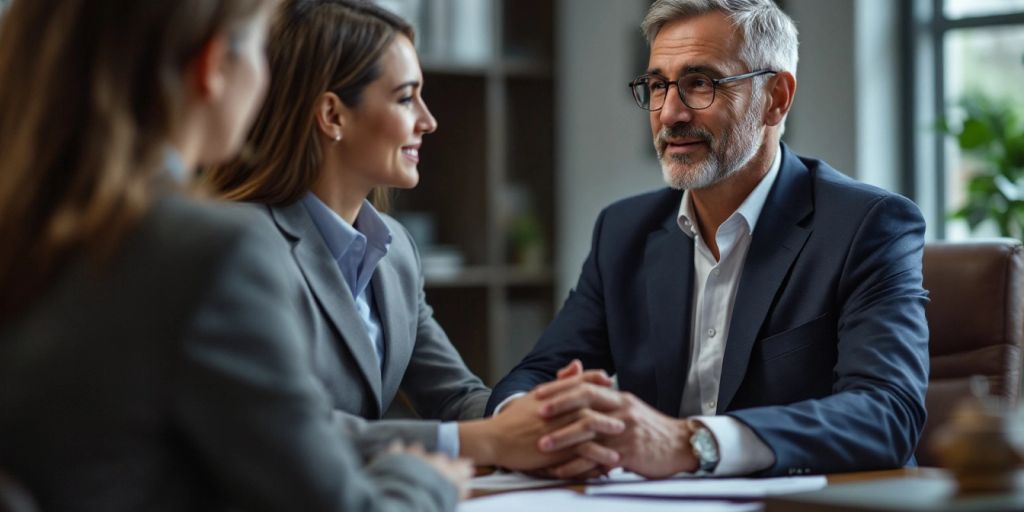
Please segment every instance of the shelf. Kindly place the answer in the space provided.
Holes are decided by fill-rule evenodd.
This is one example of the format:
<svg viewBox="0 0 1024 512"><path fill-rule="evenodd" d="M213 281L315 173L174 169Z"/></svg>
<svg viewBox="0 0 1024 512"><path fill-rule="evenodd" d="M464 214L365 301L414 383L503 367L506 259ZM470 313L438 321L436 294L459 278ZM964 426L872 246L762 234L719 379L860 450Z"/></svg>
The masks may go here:
<svg viewBox="0 0 1024 512"><path fill-rule="evenodd" d="M432 274L424 271L426 288L436 288L475 287L485 287L495 283L494 273L490 267L485 266L465 268L454 274Z"/></svg>
<svg viewBox="0 0 1024 512"><path fill-rule="evenodd" d="M434 310L434 318L443 328L457 350L470 369L489 383L493 384L491 378L492 358L491 341L494 328L492 312L495 306L486 288L479 287L453 288L432 288L427 290L425 297Z"/></svg>
<svg viewBox="0 0 1024 512"><path fill-rule="evenodd" d="M525 287L552 286L554 283L554 272L549 268L536 270L532 269L524 269L513 267L504 269L504 284L508 286Z"/></svg>
<svg viewBox="0 0 1024 512"><path fill-rule="evenodd" d="M421 67L425 73L451 75L474 76L484 76L495 70L495 66L485 63L461 63L443 59L435 58L423 58L421 61Z"/></svg>
<svg viewBox="0 0 1024 512"><path fill-rule="evenodd" d="M557 225L555 202L556 142L555 85L555 3L548 0L471 0L493 3L494 9L480 32L494 39L477 53L463 52L461 61L444 40L423 39L421 61L425 76L424 100L438 121L438 131L423 138L418 187L395 193L395 218L405 219L421 248L425 271L426 298L436 318L469 366L489 384L495 383L531 348L556 311L555 278L551 263L557 260L554 235ZM446 12L454 3L430 0L430 13ZM460 27L447 25L443 28L428 33L454 36ZM449 20L470 19L474 17L465 13Z"/></svg>
<svg viewBox="0 0 1024 512"><path fill-rule="evenodd" d="M488 266L478 266L465 268L456 273L450 274L432 274L425 272L425 284L427 288L446 288L500 286L531 287L544 287L553 286L554 280L554 274L550 268L538 269L526 269L514 267Z"/></svg>
<svg viewBox="0 0 1024 512"><path fill-rule="evenodd" d="M536 59L526 58L507 58L501 64L501 69L504 74L510 77L518 77L527 78L531 77L538 78L551 78L551 66L550 62Z"/></svg>
<svg viewBox="0 0 1024 512"><path fill-rule="evenodd" d="M475 77L484 77L488 75L502 75L510 77L529 78L551 78L551 66L550 62L537 59L519 57L505 59L497 63L465 63L436 58L425 58L421 60L421 65L424 72L428 74L449 75Z"/></svg>

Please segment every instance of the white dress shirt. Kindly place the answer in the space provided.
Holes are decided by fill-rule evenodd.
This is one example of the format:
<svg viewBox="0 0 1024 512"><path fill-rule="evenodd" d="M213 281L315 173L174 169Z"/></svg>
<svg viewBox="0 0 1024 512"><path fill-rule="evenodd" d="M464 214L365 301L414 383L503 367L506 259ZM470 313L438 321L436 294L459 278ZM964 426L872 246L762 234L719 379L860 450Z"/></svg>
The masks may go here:
<svg viewBox="0 0 1024 512"><path fill-rule="evenodd" d="M680 406L680 416L694 419L704 424L713 434L718 444L720 461L712 475L737 475L750 473L772 466L775 454L748 427L732 417L716 416L723 360L738 287L755 227L768 195L777 177L781 163L781 151L777 149L769 171L733 214L718 227L715 238L720 254L717 261L697 227L693 201L689 190L684 192L677 221L681 230L694 241L694 279L690 364Z"/></svg>

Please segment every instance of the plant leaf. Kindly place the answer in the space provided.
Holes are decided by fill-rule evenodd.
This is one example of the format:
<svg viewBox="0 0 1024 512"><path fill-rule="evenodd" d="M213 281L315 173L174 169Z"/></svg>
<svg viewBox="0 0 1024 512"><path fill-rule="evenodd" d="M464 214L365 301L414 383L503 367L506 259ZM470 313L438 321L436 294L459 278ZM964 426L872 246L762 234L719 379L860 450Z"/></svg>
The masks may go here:
<svg viewBox="0 0 1024 512"><path fill-rule="evenodd" d="M997 175L994 179L994 183L1002 195L1012 202L1021 199L1017 186L1004 175Z"/></svg>
<svg viewBox="0 0 1024 512"><path fill-rule="evenodd" d="M966 150L975 149L991 143L994 139L994 133L990 126L977 118L970 118L965 121L961 132L958 137L958 141L961 148Z"/></svg>
<svg viewBox="0 0 1024 512"><path fill-rule="evenodd" d="M1020 134L1006 140L1006 155L1005 155L1008 165L1019 170L1024 168L1024 134Z"/></svg>

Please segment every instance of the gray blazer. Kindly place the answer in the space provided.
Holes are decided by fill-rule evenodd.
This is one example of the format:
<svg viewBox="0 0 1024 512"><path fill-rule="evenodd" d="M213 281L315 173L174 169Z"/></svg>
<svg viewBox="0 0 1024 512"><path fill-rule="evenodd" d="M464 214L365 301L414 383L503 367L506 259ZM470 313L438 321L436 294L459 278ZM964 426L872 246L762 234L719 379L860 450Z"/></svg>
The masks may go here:
<svg viewBox="0 0 1024 512"><path fill-rule="evenodd" d="M258 206L273 222L277 236L293 255L293 264L287 268L293 279L306 284L295 299L311 345L315 373L330 395L336 420L343 431L355 434L360 449L367 453L396 438L423 444L428 449L436 448L439 422L481 418L490 391L467 367L432 315L432 310L425 300L424 283L418 252L408 232L393 217L383 216L394 237L388 253L380 262L371 280L386 347L382 374L370 339L357 312L353 297L324 240L304 206L300 202L284 207ZM380 420L400 389L423 420Z"/></svg>
<svg viewBox="0 0 1024 512"><path fill-rule="evenodd" d="M94 268L84 256L67 268L21 316L0 326L0 465L23 482L46 511L195 510L225 509L268 510L452 510L458 498L452 485L420 460L404 455L385 456L361 470L358 455L329 419L327 400L308 370L309 353L287 299L289 282L277 269L291 257L276 251L279 243L265 237L261 217L215 205L201 204L173 194L162 197L102 270Z"/></svg>

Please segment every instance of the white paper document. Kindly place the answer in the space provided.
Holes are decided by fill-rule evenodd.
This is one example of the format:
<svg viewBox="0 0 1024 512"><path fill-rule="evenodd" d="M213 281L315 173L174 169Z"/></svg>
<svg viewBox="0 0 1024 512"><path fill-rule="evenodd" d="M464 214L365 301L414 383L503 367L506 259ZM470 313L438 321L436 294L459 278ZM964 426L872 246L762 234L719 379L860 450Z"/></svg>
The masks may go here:
<svg viewBox="0 0 1024 512"><path fill-rule="evenodd" d="M542 479L515 472L498 471L489 475L473 478L470 482L469 486L471 490L497 491L505 491L542 488L576 484L581 483L576 481ZM644 481L643 477L634 473L625 471L617 467L606 476L589 480L582 483L597 485L615 483L626 483Z"/></svg>
<svg viewBox="0 0 1024 512"><path fill-rule="evenodd" d="M470 480L469 485L470 490L496 491L495 492L560 486L568 484L570 482L559 480L552 480L536 478L520 473L512 472L499 471L485 476L476 477Z"/></svg>
<svg viewBox="0 0 1024 512"><path fill-rule="evenodd" d="M458 508L458 512L522 512L526 511L613 512L752 512L761 510L761 503L732 503L724 501L696 500L657 500L653 499L586 496L569 490L537 490L509 493L473 499L461 503Z"/></svg>
<svg viewBox="0 0 1024 512"><path fill-rule="evenodd" d="M787 494L822 489L828 484L825 475L811 476L768 478L690 478L647 481L631 483L615 483L600 485L587 485L586 494L593 496L636 496L666 498L708 498L731 499L756 499L771 495Z"/></svg>

